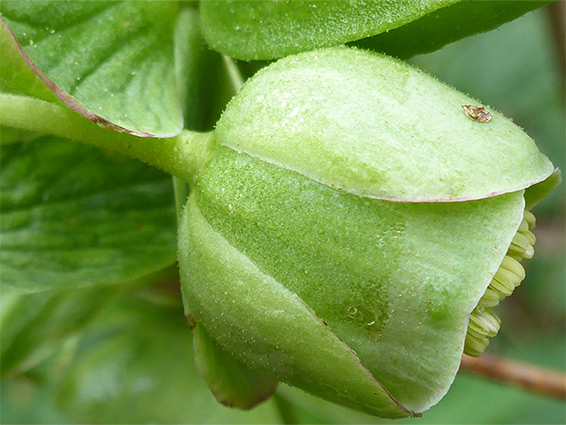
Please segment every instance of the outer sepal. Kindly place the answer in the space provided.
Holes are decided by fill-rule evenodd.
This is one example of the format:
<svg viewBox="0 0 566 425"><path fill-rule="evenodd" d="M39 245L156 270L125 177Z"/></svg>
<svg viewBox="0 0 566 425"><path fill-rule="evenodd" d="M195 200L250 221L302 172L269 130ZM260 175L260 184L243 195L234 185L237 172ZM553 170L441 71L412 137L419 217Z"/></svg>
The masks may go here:
<svg viewBox="0 0 566 425"><path fill-rule="evenodd" d="M275 283L300 299L356 354L371 373L395 399L409 410L420 412L434 404L446 393L458 369L470 313L475 307L498 268L522 218L524 204L522 191L477 201L458 203L394 203L369 199L335 191L291 171L221 148L201 174L182 227L198 228L197 223L205 223L210 236L197 243L180 238L180 258L185 300L191 312L208 311L201 315L202 324L221 345L234 338L241 339L231 349L254 367L270 355L254 343L269 334L274 346L281 345L278 328L271 328L276 320L295 320L289 308L281 304L284 297L272 291L267 283L251 284L241 265L223 254L215 260L212 251L225 252L212 242L212 235L260 271L266 281ZM304 388L306 383L289 380L288 371L292 370L312 379L312 362L297 353L272 368L279 379ZM276 319L249 308L248 298L260 293L262 306L269 305L281 312L281 318ZM311 392L352 407L356 405L331 393L321 393L309 388ZM306 344L298 337L306 330L292 329L289 324L286 328L300 349ZM376 412L370 403L360 408L384 416L384 411ZM252 333L247 339L239 337L241 327ZM222 266L223 273L211 274L211 269ZM226 301L221 308L213 307L224 297ZM191 298L197 294L200 300L198 304ZM232 325L225 324L227 314ZM222 288L232 288L223 295Z"/></svg>
<svg viewBox="0 0 566 425"><path fill-rule="evenodd" d="M184 212L179 235L179 260L185 306L198 323L202 323L206 330L222 347L236 358L263 374L273 376L320 396L368 412L389 417L401 417L409 415L408 411L397 403L370 373L357 356L297 295L285 288L272 277L264 273L247 257L227 242L203 217L196 204L195 196L191 196Z"/></svg>
<svg viewBox="0 0 566 425"><path fill-rule="evenodd" d="M271 163L280 165L333 188L372 198L403 202L468 201L520 190L546 179L554 171L551 162L540 153L532 139L508 119L494 111L490 111L493 118L489 123L474 122L462 111L462 105L478 105L477 101L454 90L407 64L379 54L347 48L330 48L285 58L259 72L242 89L229 105L217 126L216 132L219 143Z"/></svg>
<svg viewBox="0 0 566 425"><path fill-rule="evenodd" d="M250 409L273 395L277 387L277 379L262 376L238 362L212 339L201 325L195 323L193 329L193 339L195 359L195 364L198 371L208 384L212 392L220 403L230 407L237 407L243 409Z"/></svg>
<svg viewBox="0 0 566 425"><path fill-rule="evenodd" d="M553 172L547 179L532 186L528 188L525 192L526 208L530 209L534 207L545 197L557 187L561 184L562 180L562 175L560 169L556 168Z"/></svg>

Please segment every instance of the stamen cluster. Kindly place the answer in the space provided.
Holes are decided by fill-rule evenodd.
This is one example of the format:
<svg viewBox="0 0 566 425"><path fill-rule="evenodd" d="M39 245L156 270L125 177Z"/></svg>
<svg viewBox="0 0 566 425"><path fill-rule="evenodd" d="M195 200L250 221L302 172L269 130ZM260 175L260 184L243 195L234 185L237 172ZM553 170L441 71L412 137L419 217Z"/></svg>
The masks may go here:
<svg viewBox="0 0 566 425"><path fill-rule="evenodd" d="M464 350L465 354L476 357L482 354L489 343L489 339L495 336L499 330L501 321L497 315L493 312L492 308L498 305L502 300L511 295L514 289L519 286L525 277L525 271L520 262L524 259L531 259L534 254L534 246L536 239L531 230L535 227L536 221L535 216L529 211L525 210L523 219L517 231L500 266L487 289L470 316Z"/></svg>

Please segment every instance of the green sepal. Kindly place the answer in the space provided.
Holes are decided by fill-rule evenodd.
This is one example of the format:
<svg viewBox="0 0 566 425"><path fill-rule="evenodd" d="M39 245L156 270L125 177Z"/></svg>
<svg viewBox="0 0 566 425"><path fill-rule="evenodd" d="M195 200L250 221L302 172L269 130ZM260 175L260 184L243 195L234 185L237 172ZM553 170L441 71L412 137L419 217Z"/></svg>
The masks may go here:
<svg viewBox="0 0 566 425"><path fill-rule="evenodd" d="M479 105L478 101L462 94L403 62L375 53L348 48L328 48L282 59L258 72L242 89L229 105L217 125L216 134L219 143L267 162L283 166L330 187L371 198L403 202L468 201L520 190L546 179L555 169L548 159L540 153L533 140L510 120L489 108L492 118L491 122L481 123L470 119L463 110L462 105Z"/></svg>
<svg viewBox="0 0 566 425"><path fill-rule="evenodd" d="M357 356L302 300L270 276L264 273L248 258L232 246L208 224L200 212L193 194L187 203L179 229L179 263L185 308L221 347L232 354L238 360L262 374L272 376L324 398L371 413L389 417L402 417L411 414L396 402L370 373Z"/></svg>
<svg viewBox="0 0 566 425"><path fill-rule="evenodd" d="M546 179L528 188L525 192L526 209L531 209L537 205L551 192L562 183L562 177L560 169L556 168L550 176Z"/></svg>
<svg viewBox="0 0 566 425"><path fill-rule="evenodd" d="M274 393L277 387L277 379L263 377L234 359L229 353L224 350L209 336L204 328L197 323L193 329L193 339L195 359L195 364L198 371L208 384L212 392L218 401L226 406L244 409L249 409L266 400Z"/></svg>
<svg viewBox="0 0 566 425"><path fill-rule="evenodd" d="M470 313L476 306L498 268L522 219L524 206L523 191L475 201L455 203L395 203L365 198L331 189L294 172L221 147L201 174L181 228L179 257L189 311L201 314L201 322L220 344L232 344L243 327L249 336L229 348L249 363L268 355L252 342L273 337L272 345L281 345L279 329L273 326L275 319L249 307L249 296L261 293L261 299L253 301L282 312L287 319L297 321L289 307L280 303L284 297L275 292L275 283L299 298L353 351L372 374L397 401L410 410L420 412L435 404L447 391L458 369ZM306 382L293 382L280 371L294 370L314 381L312 367L302 355L273 368L280 380L302 387ZM268 284L253 284L243 269L253 267ZM313 342L309 345L323 354L334 349L325 344ZM317 394L352 407L352 402L338 399L335 394ZM243 260L237 263L226 254L228 247ZM219 259L213 259L212 249L221 254ZM370 412L372 404L361 407Z"/></svg>

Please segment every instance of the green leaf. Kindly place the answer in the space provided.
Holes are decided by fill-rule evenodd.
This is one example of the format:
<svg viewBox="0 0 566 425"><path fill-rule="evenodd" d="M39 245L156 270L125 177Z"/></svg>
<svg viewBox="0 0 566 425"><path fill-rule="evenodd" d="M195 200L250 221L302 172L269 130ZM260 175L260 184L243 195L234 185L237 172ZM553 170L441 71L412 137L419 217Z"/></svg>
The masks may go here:
<svg viewBox="0 0 566 425"><path fill-rule="evenodd" d="M133 297L124 300L114 308L98 323L95 331L81 342L77 356L58 391L58 400L63 412L73 421L95 423L280 423L280 418L276 407L272 402L268 402L249 412L228 408L219 404L214 398L194 367L191 333L184 318L180 303L174 308L164 308Z"/></svg>
<svg viewBox="0 0 566 425"><path fill-rule="evenodd" d="M493 119L487 123L474 122L463 112L462 105L479 105L478 101L454 90L420 71L392 58L375 53L340 47L308 52L282 59L258 72L229 104L215 131L219 144L295 171L327 186L376 199L417 202L470 200L523 189L547 178L554 168L548 159L540 153L532 139L510 120L490 109Z"/></svg>
<svg viewBox="0 0 566 425"><path fill-rule="evenodd" d="M214 49L239 59L249 60L272 59L322 47L334 46L386 33L368 41L368 46L386 50L393 54L406 56L439 48L450 42L475 33L489 30L547 3L539 1L500 2L496 1L442 0L425 1L419 0L385 1L379 0L361 1L209 1L201 2L203 29L206 40Z"/></svg>
<svg viewBox="0 0 566 425"><path fill-rule="evenodd" d="M402 58L408 58L418 54L427 53L441 48L445 45L474 34L489 31L528 12L551 3L552 1L537 0L531 1L465 0L437 10L405 25L388 32L382 33L377 36L355 42L356 46L378 51Z"/></svg>
<svg viewBox="0 0 566 425"><path fill-rule="evenodd" d="M439 8L459 0L405 1L385 2L378 0L360 2L352 1L271 1L209 1L201 2L203 32L206 40L212 48L237 59L250 60L261 60L272 59L316 48L336 45L377 34L392 29L423 16Z"/></svg>
<svg viewBox="0 0 566 425"><path fill-rule="evenodd" d="M171 136L178 134L182 128L182 115L176 87L173 45L173 36L178 9L177 2L95 1L69 1L56 4L48 0L38 1L1 2L0 14L8 25L18 45L10 44L10 33L4 28L0 34L3 62L14 63L2 66L0 77L25 92L45 98L45 89L26 88L32 78L29 71L22 71L22 58L61 101L88 118L111 128L140 135Z"/></svg>
<svg viewBox="0 0 566 425"><path fill-rule="evenodd" d="M57 97L45 84L29 64L27 55L23 54L21 47L15 39L13 34L4 20L2 18L0 13L0 52L2 60L0 60L0 82L2 85L2 92L10 92L21 93L31 95L46 101L57 103L61 103Z"/></svg>
<svg viewBox="0 0 566 425"><path fill-rule="evenodd" d="M109 156L99 150L56 139L43 137L30 142L2 146L0 178L2 249L0 253L0 271L3 292L33 292L52 288L63 289L124 282L173 264L175 260L175 215L170 177L141 163L118 156Z"/></svg>

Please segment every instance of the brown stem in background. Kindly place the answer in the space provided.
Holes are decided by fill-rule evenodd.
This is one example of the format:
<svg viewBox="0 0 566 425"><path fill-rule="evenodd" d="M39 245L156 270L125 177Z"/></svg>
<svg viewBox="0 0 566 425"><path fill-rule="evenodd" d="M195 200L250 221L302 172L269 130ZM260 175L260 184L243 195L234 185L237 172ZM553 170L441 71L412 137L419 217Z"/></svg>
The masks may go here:
<svg viewBox="0 0 566 425"><path fill-rule="evenodd" d="M552 31L560 61L562 74L565 75L566 71L566 1L560 0L550 4L547 8L548 16L550 20Z"/></svg>
<svg viewBox="0 0 566 425"><path fill-rule="evenodd" d="M541 368L526 364L496 357L492 355L483 354L477 358L463 355L460 371L473 373L490 379L524 388L536 393L566 400L566 375L560 372Z"/></svg>

